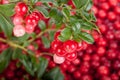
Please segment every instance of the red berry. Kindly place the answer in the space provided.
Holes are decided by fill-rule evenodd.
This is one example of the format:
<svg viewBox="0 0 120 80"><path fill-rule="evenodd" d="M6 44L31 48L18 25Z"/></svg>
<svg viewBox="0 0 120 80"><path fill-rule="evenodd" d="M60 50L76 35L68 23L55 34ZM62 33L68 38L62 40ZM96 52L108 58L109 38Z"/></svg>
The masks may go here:
<svg viewBox="0 0 120 80"><path fill-rule="evenodd" d="M23 22L23 17L19 15L15 15L13 18L13 24L16 25L21 25Z"/></svg>
<svg viewBox="0 0 120 80"><path fill-rule="evenodd" d="M54 40L51 44L52 51L53 49L55 51L57 48L58 47L62 45L62 42L57 40Z"/></svg>
<svg viewBox="0 0 120 80"><path fill-rule="evenodd" d="M72 40L68 40L64 42L63 45L63 49L64 49L66 53L72 53L76 51L77 49L77 42Z"/></svg>
<svg viewBox="0 0 120 80"><path fill-rule="evenodd" d="M112 21L116 19L116 14L113 12L109 12L108 14L108 18L111 22Z"/></svg>
<svg viewBox="0 0 120 80"><path fill-rule="evenodd" d="M34 27L36 26L38 22L35 16L31 15L28 15L25 19L25 21L26 25L30 25Z"/></svg>
<svg viewBox="0 0 120 80"><path fill-rule="evenodd" d="M63 47L57 47L55 51L55 53L59 56L65 56L67 54L64 50Z"/></svg>
<svg viewBox="0 0 120 80"><path fill-rule="evenodd" d="M34 11L34 13L33 11L31 15L35 17L38 22L41 18L41 16L40 16L38 11Z"/></svg>
<svg viewBox="0 0 120 80"><path fill-rule="evenodd" d="M100 7L105 10L109 10L110 7L108 3L106 2L105 2L101 4Z"/></svg>
<svg viewBox="0 0 120 80"><path fill-rule="evenodd" d="M114 10L116 14L120 15L120 7L116 6Z"/></svg>
<svg viewBox="0 0 120 80"><path fill-rule="evenodd" d="M34 31L35 27L31 25L26 25L25 28L26 33L30 34Z"/></svg>
<svg viewBox="0 0 120 80"><path fill-rule="evenodd" d="M18 2L15 7L15 11L17 15L19 15L23 16L27 13L28 9L27 5L23 2Z"/></svg>
<svg viewBox="0 0 120 80"><path fill-rule="evenodd" d="M77 51L81 51L83 49L83 45L82 42L78 42L80 43L76 43L78 44L77 49Z"/></svg>
<svg viewBox="0 0 120 80"><path fill-rule="evenodd" d="M107 15L105 11L103 10L99 10L98 15L99 17L103 19L104 17L105 19Z"/></svg>
<svg viewBox="0 0 120 80"><path fill-rule="evenodd" d="M98 73L101 75L105 75L104 76L109 74L109 70L108 67L104 66L100 66L98 69Z"/></svg>
<svg viewBox="0 0 120 80"><path fill-rule="evenodd" d="M67 60L72 61L76 59L77 57L77 56L76 52L72 52L74 53L65 54L67 55L65 56Z"/></svg>

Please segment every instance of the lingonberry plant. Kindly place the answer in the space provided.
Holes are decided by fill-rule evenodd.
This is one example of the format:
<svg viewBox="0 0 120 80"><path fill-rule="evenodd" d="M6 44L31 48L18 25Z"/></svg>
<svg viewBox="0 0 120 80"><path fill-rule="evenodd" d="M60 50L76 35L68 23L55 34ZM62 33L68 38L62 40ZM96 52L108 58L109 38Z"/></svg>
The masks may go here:
<svg viewBox="0 0 120 80"><path fill-rule="evenodd" d="M92 44L94 41L93 37L91 35L93 30L95 30L99 31L97 27L94 23L96 19L92 10L91 11L92 4L92 0L0 0L0 30L2 34L4 35L0 37L0 42L7 44L7 46L6 50L2 51L0 55L0 74L7 67L11 59L12 60L17 60L17 62L22 63L27 72L33 77L38 80L63 80L64 78L58 67L51 70L50 71L47 67L49 59L45 57L47 56L45 55L52 56L53 56L53 61L58 64L60 64L66 61L66 60L71 61L73 61L77 59L77 52L80 51L85 48L86 43ZM101 9L100 17L104 18L106 16L102 10ZM110 20L114 20L114 17L109 17ZM99 51L98 50L98 54L103 54L103 52ZM83 60L89 60L86 54L86 58ZM74 71L74 68L69 71L72 72ZM75 73L79 76L79 71ZM100 72L100 74L104 74L104 72ZM108 14L111 15L115 15L112 13ZM100 51L103 48L101 47L100 47ZM90 77L88 76L84 76L88 78ZM116 11L118 12L117 8ZM72 65L71 68L73 67ZM82 71L82 66L81 69Z"/></svg>

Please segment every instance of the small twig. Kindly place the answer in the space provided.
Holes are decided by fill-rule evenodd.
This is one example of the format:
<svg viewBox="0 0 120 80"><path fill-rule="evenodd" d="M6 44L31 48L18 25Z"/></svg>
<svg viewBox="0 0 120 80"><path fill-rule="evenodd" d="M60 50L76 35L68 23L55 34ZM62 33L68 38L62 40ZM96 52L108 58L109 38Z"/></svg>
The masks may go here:
<svg viewBox="0 0 120 80"><path fill-rule="evenodd" d="M1 41L8 44L9 45L16 48L19 48L27 52L28 50L22 46L19 45L14 43L11 41L5 40L7 39L0 38L0 42Z"/></svg>
<svg viewBox="0 0 120 80"><path fill-rule="evenodd" d="M29 40L28 42L30 43L34 41L35 39L40 37L45 33L51 31L56 31L58 29L47 29L39 33L36 37Z"/></svg>

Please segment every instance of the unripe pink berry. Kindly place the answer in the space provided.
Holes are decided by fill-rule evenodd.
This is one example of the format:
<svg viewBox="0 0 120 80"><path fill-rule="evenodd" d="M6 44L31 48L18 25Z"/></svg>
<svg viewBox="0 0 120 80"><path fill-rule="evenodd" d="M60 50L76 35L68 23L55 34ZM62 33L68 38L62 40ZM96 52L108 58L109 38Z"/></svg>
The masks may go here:
<svg viewBox="0 0 120 80"><path fill-rule="evenodd" d="M63 57L58 56L55 54L54 53L53 59L55 63L60 64L64 62L65 60L65 58Z"/></svg>
<svg viewBox="0 0 120 80"><path fill-rule="evenodd" d="M18 15L15 15L13 19L13 24L16 25L21 25L23 22L23 20L22 16Z"/></svg>
<svg viewBox="0 0 120 80"><path fill-rule="evenodd" d="M24 29L23 25L15 25L13 29L13 32L16 37L20 37L24 35L25 33L25 27Z"/></svg>

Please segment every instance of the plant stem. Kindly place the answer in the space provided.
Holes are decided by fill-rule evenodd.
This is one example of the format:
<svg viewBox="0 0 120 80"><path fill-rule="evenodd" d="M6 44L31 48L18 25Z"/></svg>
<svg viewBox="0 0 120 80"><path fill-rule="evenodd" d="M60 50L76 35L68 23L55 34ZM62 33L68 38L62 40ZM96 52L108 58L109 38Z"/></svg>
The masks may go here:
<svg viewBox="0 0 120 80"><path fill-rule="evenodd" d="M51 31L57 31L57 29L47 29L39 33L36 37L29 40L28 42L30 43L34 41L35 39L40 37L45 33Z"/></svg>
<svg viewBox="0 0 120 80"><path fill-rule="evenodd" d="M27 52L27 49L22 46L19 45L14 43L11 41L1 38L0 37L0 41L1 41L8 44L9 45L16 48L19 48Z"/></svg>

